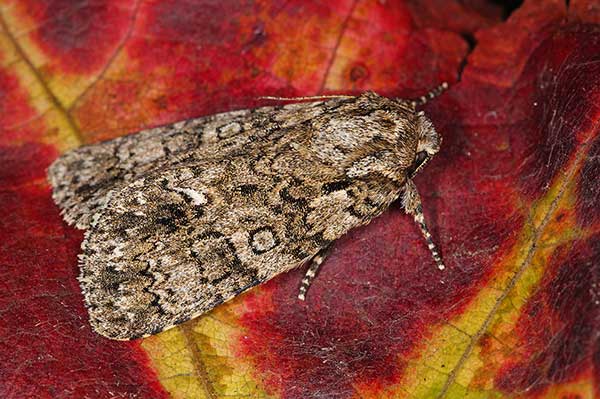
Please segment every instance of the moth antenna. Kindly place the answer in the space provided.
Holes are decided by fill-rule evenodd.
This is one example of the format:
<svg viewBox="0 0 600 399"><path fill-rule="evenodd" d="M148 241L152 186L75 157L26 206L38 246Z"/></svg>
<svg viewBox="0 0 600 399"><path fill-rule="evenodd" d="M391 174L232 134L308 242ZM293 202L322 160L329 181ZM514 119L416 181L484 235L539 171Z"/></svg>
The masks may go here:
<svg viewBox="0 0 600 399"><path fill-rule="evenodd" d="M265 96L261 96L257 98L262 99L275 100L284 101L296 101L311 100L330 99L334 99L339 98L348 99L355 98L355 96L343 95L321 95L319 96L315 96L293 97L287 97Z"/></svg>
<svg viewBox="0 0 600 399"><path fill-rule="evenodd" d="M425 105L427 102L438 96L448 89L448 84L447 82L443 82L442 84L435 88L425 95L417 99L410 102L414 109L415 107Z"/></svg>
<svg viewBox="0 0 600 399"><path fill-rule="evenodd" d="M425 220L422 208L421 200L415 185L411 179L407 179L404 190L405 190L402 198L402 202L406 213L412 216L419 227L423 236L426 241L433 258L436 263L439 270L444 270L445 266L433 241Z"/></svg>

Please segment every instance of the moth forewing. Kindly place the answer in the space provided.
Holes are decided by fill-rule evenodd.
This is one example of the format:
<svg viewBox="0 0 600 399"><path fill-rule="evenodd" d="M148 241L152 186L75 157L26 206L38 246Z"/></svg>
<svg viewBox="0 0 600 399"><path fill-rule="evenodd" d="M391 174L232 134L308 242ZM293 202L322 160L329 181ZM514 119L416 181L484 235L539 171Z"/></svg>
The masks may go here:
<svg viewBox="0 0 600 399"><path fill-rule="evenodd" d="M330 244L353 228L368 223L402 194L407 212L414 216L431 244L409 171L415 164L418 151L427 151L431 157L439 148L439 140L429 121L409 103L385 98L372 92L357 97L332 99L328 101L233 112L182 122L76 150L61 157L49 170L49 177L54 187L54 197L69 222L88 229L82 246L80 282L93 328L99 333L112 339L131 339L157 333L204 313L253 286L300 265L308 259L314 259L316 266L310 267L301 289L302 299Z"/></svg>

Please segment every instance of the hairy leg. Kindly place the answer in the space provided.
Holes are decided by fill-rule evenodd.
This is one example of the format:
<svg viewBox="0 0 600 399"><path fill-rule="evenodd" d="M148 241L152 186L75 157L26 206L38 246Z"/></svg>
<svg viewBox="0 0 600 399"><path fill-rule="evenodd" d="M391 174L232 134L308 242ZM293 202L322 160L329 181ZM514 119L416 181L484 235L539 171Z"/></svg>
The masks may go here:
<svg viewBox="0 0 600 399"><path fill-rule="evenodd" d="M298 298L301 300L305 300L307 291L311 284L319 269L321 265L324 261L327 255L329 249L323 249L316 255L312 258L310 266L302 280L299 292Z"/></svg>
<svg viewBox="0 0 600 399"><path fill-rule="evenodd" d="M406 213L412 216L420 228L422 234L426 241L433 258L440 270L444 270L445 266L439 254L435 245L432 240L431 235L428 229L424 218L420 196L414 183L411 179L407 179L404 192L402 198L402 203Z"/></svg>

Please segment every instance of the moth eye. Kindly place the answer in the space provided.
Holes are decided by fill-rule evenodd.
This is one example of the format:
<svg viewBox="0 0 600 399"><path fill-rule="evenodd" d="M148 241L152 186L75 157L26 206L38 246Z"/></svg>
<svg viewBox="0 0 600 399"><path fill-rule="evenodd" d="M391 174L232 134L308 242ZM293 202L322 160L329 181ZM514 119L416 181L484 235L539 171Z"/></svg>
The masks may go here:
<svg viewBox="0 0 600 399"><path fill-rule="evenodd" d="M407 171L407 172L410 177L414 177L414 176L421 167L423 165L428 161L430 157L428 153L425 151L421 151L416 154L415 159L412 165L411 166Z"/></svg>
<svg viewBox="0 0 600 399"><path fill-rule="evenodd" d="M418 167L429 158L429 154L425 151L421 151L416 154L414 164L417 169Z"/></svg>

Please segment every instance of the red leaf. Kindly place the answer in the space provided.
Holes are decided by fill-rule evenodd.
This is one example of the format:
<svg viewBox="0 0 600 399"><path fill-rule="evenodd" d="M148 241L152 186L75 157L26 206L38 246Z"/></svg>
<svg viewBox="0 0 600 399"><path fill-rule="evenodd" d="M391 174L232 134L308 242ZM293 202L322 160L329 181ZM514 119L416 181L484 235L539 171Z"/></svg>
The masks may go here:
<svg viewBox="0 0 600 399"><path fill-rule="evenodd" d="M0 309L4 323L0 326L1 397L218 397L233 396L302 398L309 397L599 397L600 263L599 137L600 105L600 5L593 1L528 1L503 22L502 9L486 1L286 1L229 1L5 0L0 10L0 110L0 264L2 269ZM258 105L260 95L292 96L372 90L391 96L418 96L445 80L451 90L425 107L444 139L441 152L416 180L423 198L425 213L449 269L438 272L415 225L396 207L364 228L355 230L337 243L303 304L295 300L303 269L280 276L208 314L155 337L129 343L108 341L90 331L77 280L77 256L82 233L65 225L51 199L44 171L57 154L85 142L96 141L179 119Z"/></svg>

